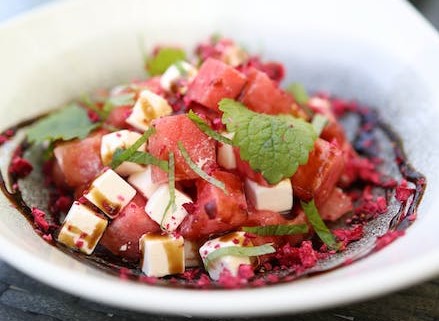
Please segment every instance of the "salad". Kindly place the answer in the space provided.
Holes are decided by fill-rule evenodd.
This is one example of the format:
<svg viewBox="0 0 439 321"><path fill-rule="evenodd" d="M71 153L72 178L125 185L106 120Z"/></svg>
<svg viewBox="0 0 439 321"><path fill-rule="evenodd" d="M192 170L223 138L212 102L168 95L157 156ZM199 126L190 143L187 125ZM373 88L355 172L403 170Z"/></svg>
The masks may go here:
<svg viewBox="0 0 439 321"><path fill-rule="evenodd" d="M226 287L256 286L295 278L316 269L320 262L342 254L352 244L364 237L366 224L387 212L391 199L400 205L396 224L376 240L375 249L385 245L404 233L401 222L413 222L426 180L407 164L401 151L391 160L399 167L399 177L391 177L385 170L374 130L382 126L375 112L356 103L321 93L309 96L301 84L281 85L286 71L281 63L264 60L247 52L232 40L220 37L212 37L197 46L192 57L179 47L157 47L146 60L145 65L149 77L86 96L33 122L27 130L26 141L16 150L9 168L10 174L17 183L38 169L44 175L44 185L50 192L48 210L29 206L28 212L38 233L46 240L71 253L92 258L101 265L115 268L122 277L135 277L149 283L159 283L164 280L201 287L217 286ZM349 115L358 115L359 122L353 139L349 139L342 123ZM25 152L37 147L42 151L43 163L41 169L26 158ZM13 129L0 135L3 143L13 136ZM21 192L16 182L15 193Z"/></svg>

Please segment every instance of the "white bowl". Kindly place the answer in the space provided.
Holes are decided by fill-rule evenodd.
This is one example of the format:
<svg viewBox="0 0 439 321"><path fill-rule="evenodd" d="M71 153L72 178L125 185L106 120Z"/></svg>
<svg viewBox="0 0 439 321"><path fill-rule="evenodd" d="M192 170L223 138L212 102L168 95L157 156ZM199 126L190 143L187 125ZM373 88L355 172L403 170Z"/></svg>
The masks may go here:
<svg viewBox="0 0 439 321"><path fill-rule="evenodd" d="M406 235L382 250L354 264L320 275L290 283L256 289L207 291L156 287L122 280L82 264L41 240L18 211L12 208L4 196L0 195L0 254L3 259L22 271L57 288L93 300L122 307L145 311L197 315L258 315L302 311L351 302L395 290L432 277L439 272L439 215L438 170L439 158L437 125L439 121L439 39L435 31L405 2L393 0L385 1L246 1L157 1L125 0L97 1L77 0L52 4L3 24L0 28L0 70L1 106L0 129L4 129L24 119L28 119L88 91L104 86L108 86L142 76L142 62L138 39L145 38L147 50L157 43L178 43L191 46L215 32L230 36L270 58L286 62L289 80L300 81L310 88L324 90L379 108L383 118L395 128L403 140L409 159L428 179L427 191L421 204L417 221L408 229Z"/></svg>

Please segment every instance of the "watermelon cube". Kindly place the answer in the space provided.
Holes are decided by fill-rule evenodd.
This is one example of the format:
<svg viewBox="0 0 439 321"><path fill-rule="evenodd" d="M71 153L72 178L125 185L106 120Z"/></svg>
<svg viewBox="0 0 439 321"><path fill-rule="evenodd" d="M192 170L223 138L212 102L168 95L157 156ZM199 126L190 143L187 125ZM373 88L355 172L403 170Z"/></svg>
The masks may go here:
<svg viewBox="0 0 439 321"><path fill-rule="evenodd" d="M197 75L189 87L184 101L189 105L192 101L198 103L213 110L218 111L218 102L224 98L236 98L241 91L246 81L246 77L234 68L216 59L208 58L201 66Z"/></svg>
<svg viewBox="0 0 439 321"><path fill-rule="evenodd" d="M293 97L278 87L276 83L272 80L269 77L266 73L253 68L248 71L248 80L240 96L239 100L250 109L256 112L268 114L291 114L293 111L293 106L297 106L294 101Z"/></svg>
<svg viewBox="0 0 439 321"><path fill-rule="evenodd" d="M319 213L323 220L332 221L336 221L345 214L353 210L353 205L352 201L348 195L343 192L340 188L336 187L330 194L326 201L322 204L317 204L317 206Z"/></svg>
<svg viewBox="0 0 439 321"><path fill-rule="evenodd" d="M197 193L197 200L192 211L180 225L180 231L184 238L195 240L203 239L211 235L226 232L235 229L243 224L247 219L247 205L241 180L237 175L224 171L218 170L212 173L212 176L226 185L227 195L220 189L204 180L200 179L196 181Z"/></svg>
<svg viewBox="0 0 439 321"><path fill-rule="evenodd" d="M110 224L107 228L99 244L101 244L114 254L122 257L128 260L134 261L138 260L140 256L139 247L139 238L144 234L150 232L160 232L160 228L158 224L151 219L145 212L146 199L138 193L131 201Z"/></svg>
<svg viewBox="0 0 439 321"><path fill-rule="evenodd" d="M298 171L292 176L292 181L294 196L305 201L309 201L314 198L317 203L323 203L329 196L340 177L345 167L343 152L336 144L330 143L322 139L317 139L313 150L309 155L309 159L306 164L299 166Z"/></svg>
<svg viewBox="0 0 439 321"><path fill-rule="evenodd" d="M203 170L209 171L213 168L217 167L216 160L216 142L205 134L188 118L186 114L180 114L157 119L152 123L156 130L155 134L150 137L148 145L148 151L153 155L163 160L169 160L169 152L173 152L175 157L175 174L176 180L180 180L195 179L199 177L188 165L181 154L178 148L178 142L181 142L187 151L192 161ZM153 181L157 183L162 183L168 181L168 174L156 166L153 166L152 173Z"/></svg>

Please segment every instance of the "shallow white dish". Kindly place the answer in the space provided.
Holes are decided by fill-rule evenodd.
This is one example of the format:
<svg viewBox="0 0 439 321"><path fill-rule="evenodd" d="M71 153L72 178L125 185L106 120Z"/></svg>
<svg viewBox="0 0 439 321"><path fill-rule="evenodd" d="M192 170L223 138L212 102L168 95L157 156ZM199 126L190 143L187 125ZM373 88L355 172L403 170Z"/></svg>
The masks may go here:
<svg viewBox="0 0 439 321"><path fill-rule="evenodd" d="M407 231L406 235L382 250L352 265L331 272L290 283L256 289L228 291L201 291L157 287L121 280L82 264L41 240L22 216L11 207L4 195L0 194L0 254L2 258L25 273L62 290L103 303L144 311L192 315L259 315L302 311L351 302L398 289L439 274L439 217L435 211L439 206L439 177L436 167L439 163L439 134L437 130L439 98L439 36L406 2L393 0L385 1L277 1L271 4L265 1L179 1L103 0L97 1L77 0L52 4L3 24L0 28L0 89L0 130L39 114L65 102L84 92L143 76L139 38L144 38L147 50L157 43L177 43L189 46L215 32L235 38L252 50L260 51L266 57L286 62L289 79L303 82L307 88L324 90L380 108L382 117L395 128L402 138L410 161L428 178L427 190L420 207L418 220Z"/></svg>

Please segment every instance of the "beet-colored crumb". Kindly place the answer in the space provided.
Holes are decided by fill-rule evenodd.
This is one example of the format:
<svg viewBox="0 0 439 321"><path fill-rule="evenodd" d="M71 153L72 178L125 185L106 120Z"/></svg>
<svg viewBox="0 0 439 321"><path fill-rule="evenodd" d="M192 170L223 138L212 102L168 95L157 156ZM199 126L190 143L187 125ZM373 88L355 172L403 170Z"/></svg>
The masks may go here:
<svg viewBox="0 0 439 321"><path fill-rule="evenodd" d="M127 268L123 267L119 269L119 278L123 280L128 280L132 274L131 270Z"/></svg>
<svg viewBox="0 0 439 321"><path fill-rule="evenodd" d="M415 189L408 187L407 181L406 180L402 180L402 182L396 187L395 196L397 200L401 203L405 203L409 198L415 191Z"/></svg>
<svg viewBox="0 0 439 321"><path fill-rule="evenodd" d="M239 265L238 276L243 279L247 279L247 280L255 276L255 274L252 266L247 264Z"/></svg>
<svg viewBox="0 0 439 321"><path fill-rule="evenodd" d="M0 135L0 145L2 145L7 141L10 139L8 137L4 135Z"/></svg>
<svg viewBox="0 0 439 321"><path fill-rule="evenodd" d="M349 243L356 241L362 238L363 236L363 226L361 225L357 225L350 229L343 228L337 229L336 229L332 231L337 240L341 242L341 250L344 250Z"/></svg>
<svg viewBox="0 0 439 321"><path fill-rule="evenodd" d="M12 160L9 168L9 172L13 175L18 178L23 178L29 175L33 169L32 165L29 161L25 159L20 156L16 155L17 156L14 156Z"/></svg>
<svg viewBox="0 0 439 321"><path fill-rule="evenodd" d="M228 269L224 269L221 273L218 281L217 281L220 286L224 288L233 289L239 288L247 281L238 276L233 276L229 270Z"/></svg>
<svg viewBox="0 0 439 321"><path fill-rule="evenodd" d="M34 224L42 231L46 233L49 230L50 224L46 221L45 216L46 215L45 212L37 208L32 208L32 209L31 213L34 219Z"/></svg>
<svg viewBox="0 0 439 321"><path fill-rule="evenodd" d="M43 233L42 238L48 242L52 242L53 240L53 238L51 234L44 234Z"/></svg>
<svg viewBox="0 0 439 321"><path fill-rule="evenodd" d="M279 263L282 268L293 268L298 271L302 271L305 269L313 267L317 262L318 259L317 252L313 249L311 241L303 241L299 247L295 247L288 243L281 247L280 247L275 256Z"/></svg>
<svg viewBox="0 0 439 321"><path fill-rule="evenodd" d="M140 275L142 276L139 276L138 280L144 283L149 284L156 284L158 280L156 277L151 277L144 275Z"/></svg>
<svg viewBox="0 0 439 321"><path fill-rule="evenodd" d="M89 119L92 123L96 123L100 121L100 117L99 117L98 113L92 110L88 110L87 113L87 115Z"/></svg>
<svg viewBox="0 0 439 321"><path fill-rule="evenodd" d="M394 241L395 240L399 237L404 235L405 233L405 231L397 230L395 231L389 231L385 234L382 236L377 238L375 245L375 250L377 251L383 248Z"/></svg>

